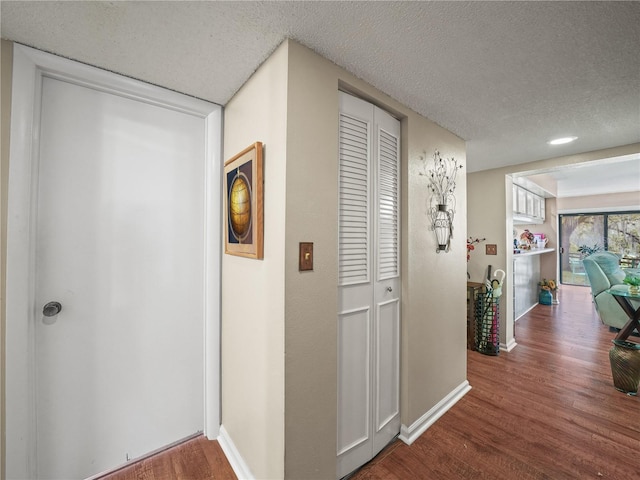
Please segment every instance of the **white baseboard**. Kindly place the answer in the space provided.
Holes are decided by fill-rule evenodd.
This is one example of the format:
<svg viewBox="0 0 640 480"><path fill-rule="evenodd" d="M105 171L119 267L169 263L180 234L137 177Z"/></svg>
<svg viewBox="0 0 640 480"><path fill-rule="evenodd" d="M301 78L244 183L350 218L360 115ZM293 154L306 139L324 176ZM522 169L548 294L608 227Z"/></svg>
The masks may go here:
<svg viewBox="0 0 640 480"><path fill-rule="evenodd" d="M255 480L255 479L248 466L237 449L231 438L223 425L220 425L220 433L218 438L218 442L238 479L239 480Z"/></svg>
<svg viewBox="0 0 640 480"><path fill-rule="evenodd" d="M501 351L504 351L509 352L513 350L517 345L517 344L514 338L511 338L506 344L502 343L500 343L499 347Z"/></svg>
<svg viewBox="0 0 640 480"><path fill-rule="evenodd" d="M536 302L536 303L529 307L527 310L523 312L515 318L514 317L514 321L517 321L534 308L538 305L538 302Z"/></svg>
<svg viewBox="0 0 640 480"><path fill-rule="evenodd" d="M399 437L404 443L410 445L423 433L467 393L471 388L468 381L466 380L423 415L409 427L402 425Z"/></svg>

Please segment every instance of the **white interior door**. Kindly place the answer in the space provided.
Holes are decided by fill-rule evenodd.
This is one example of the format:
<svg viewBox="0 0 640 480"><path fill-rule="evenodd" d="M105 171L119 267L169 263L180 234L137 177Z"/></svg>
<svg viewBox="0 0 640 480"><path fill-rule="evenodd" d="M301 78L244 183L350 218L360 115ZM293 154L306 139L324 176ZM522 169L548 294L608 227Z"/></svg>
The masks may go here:
<svg viewBox="0 0 640 480"><path fill-rule="evenodd" d="M33 395L34 418L26 423L36 431L27 446L27 466L11 458L7 476L13 478L74 479L86 478L205 429L205 336L207 257L207 130L204 117L95 87L44 75L38 84L39 106L35 121L39 137L33 152L31 219L32 273L31 315L21 317L19 305L13 304L8 324L8 341L19 334L21 322L28 322L33 365L27 364L24 374L33 381L25 396ZM15 353L8 355L8 370L14 378L21 370ZM13 422L7 437L29 437L29 432L15 433L21 426ZM48 302L59 302L61 310L44 311ZM7 403L10 417L19 399L14 396Z"/></svg>
<svg viewBox="0 0 640 480"><path fill-rule="evenodd" d="M400 432L399 399L400 281L400 241L399 182L400 122L386 112L360 99L341 92L340 135L339 268L338 357L338 449L337 477L341 478L370 460Z"/></svg>

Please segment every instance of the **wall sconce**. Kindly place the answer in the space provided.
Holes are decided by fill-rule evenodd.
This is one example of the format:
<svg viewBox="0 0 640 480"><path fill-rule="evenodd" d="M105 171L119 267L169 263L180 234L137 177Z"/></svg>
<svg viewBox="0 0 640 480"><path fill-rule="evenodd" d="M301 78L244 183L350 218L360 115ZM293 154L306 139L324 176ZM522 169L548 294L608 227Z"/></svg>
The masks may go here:
<svg viewBox="0 0 640 480"><path fill-rule="evenodd" d="M433 156L433 167L426 171L423 175L427 176L429 181L429 188L432 193L429 206L429 214L431 218L431 228L435 233L438 246L436 252L444 251L448 252L450 248L450 241L452 237L453 225L453 221L455 213L456 201L454 193L456 185L457 171L463 167L454 158L444 159L441 157L439 151L436 150Z"/></svg>

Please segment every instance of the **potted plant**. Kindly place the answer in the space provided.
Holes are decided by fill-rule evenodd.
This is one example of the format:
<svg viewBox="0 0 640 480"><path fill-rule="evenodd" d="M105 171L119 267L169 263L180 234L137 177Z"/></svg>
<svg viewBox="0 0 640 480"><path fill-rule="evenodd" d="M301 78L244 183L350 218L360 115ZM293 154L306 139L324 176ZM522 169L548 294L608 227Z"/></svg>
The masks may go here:
<svg viewBox="0 0 640 480"><path fill-rule="evenodd" d="M541 289L539 297L539 303L544 305L559 304L557 297L558 283L552 279L548 280L544 279L538 283Z"/></svg>

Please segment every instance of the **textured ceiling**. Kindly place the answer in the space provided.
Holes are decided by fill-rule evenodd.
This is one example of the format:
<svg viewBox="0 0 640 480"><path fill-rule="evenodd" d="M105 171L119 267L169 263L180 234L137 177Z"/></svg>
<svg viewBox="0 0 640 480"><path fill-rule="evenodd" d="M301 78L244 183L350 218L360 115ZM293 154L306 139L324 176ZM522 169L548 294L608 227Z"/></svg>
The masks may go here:
<svg viewBox="0 0 640 480"><path fill-rule="evenodd" d="M640 2L138 2L17 2L1 1L1 37L6 38L224 105L286 36L300 42L466 140L468 172L640 142ZM580 137L573 144L555 147L545 144L551 138L569 135Z"/></svg>
<svg viewBox="0 0 640 480"><path fill-rule="evenodd" d="M555 196L560 198L590 195L603 195L613 193L624 193L635 192L636 199L632 206L640 205L640 194L636 193L640 190L640 154L631 154L561 167L554 167L521 175L514 175L514 182L537 193L547 196ZM538 186L555 186L554 195L547 195L544 191L536 191Z"/></svg>

